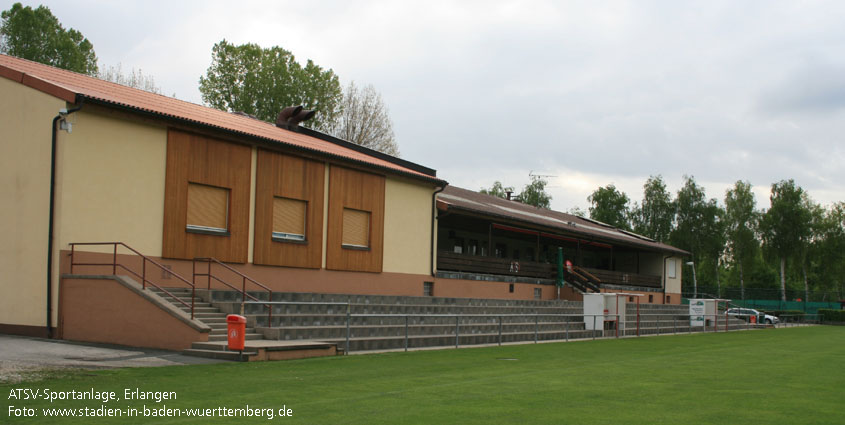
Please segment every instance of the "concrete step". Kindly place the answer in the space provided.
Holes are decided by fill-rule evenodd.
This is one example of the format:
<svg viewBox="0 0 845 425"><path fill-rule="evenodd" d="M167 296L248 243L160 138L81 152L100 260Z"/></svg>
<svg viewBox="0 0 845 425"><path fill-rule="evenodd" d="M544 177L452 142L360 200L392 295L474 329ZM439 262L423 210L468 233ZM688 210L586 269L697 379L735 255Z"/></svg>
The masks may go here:
<svg viewBox="0 0 845 425"><path fill-rule="evenodd" d="M227 341L228 337L226 333L221 334L210 334L208 337L208 341ZM259 333L246 333L245 336L245 340L258 340L265 339L264 335Z"/></svg>
<svg viewBox="0 0 845 425"><path fill-rule="evenodd" d="M202 307L197 307L195 306L193 310L195 315L199 313L221 313L220 309L216 307L212 306ZM176 304L177 308L178 307L187 313L190 313L191 309L180 304Z"/></svg>
<svg viewBox="0 0 845 425"><path fill-rule="evenodd" d="M345 338L347 331L345 326L319 326L311 327L265 328L260 329L268 339L287 340ZM584 323L536 323L502 323L502 333L532 333L536 330L540 332L565 332L568 328L569 332L584 330ZM404 337L406 330L405 325L389 325L387 326L351 326L349 330L351 337L356 338L400 336ZM408 326L407 333L414 336L430 336L455 335L455 324L442 324L440 325L424 325ZM488 324L459 325L460 334L472 335L477 334L498 333L499 323L486 323Z"/></svg>
<svg viewBox="0 0 845 425"><path fill-rule="evenodd" d="M284 360L337 355L336 345L320 341L312 341L308 340L300 341L276 341L261 340L257 341L246 341L244 352L257 353L248 357L248 361L261 361ZM199 342L192 344L192 350L202 350L203 355L215 356L215 352L223 353L232 352L228 350L227 344L223 342L209 341L211 342Z"/></svg>
<svg viewBox="0 0 845 425"><path fill-rule="evenodd" d="M194 305L195 311L196 313L196 309L200 308L204 308L213 307L212 304L203 302L195 302ZM169 301L178 307L190 310L189 308L182 304L177 302L172 302L174 301L170 300ZM190 306L190 299L186 299L186 303Z"/></svg>
<svg viewBox="0 0 845 425"><path fill-rule="evenodd" d="M350 352L363 351L403 349L405 345L405 337L384 337L350 338ZM455 347L455 335L444 335L442 336L408 336L408 348L439 347ZM483 333L485 334L459 335L459 345L463 346L487 344L499 344L499 333ZM534 333L503 333L501 337L502 343L533 342L535 337ZM567 336L565 332L539 332L537 336L537 341L566 340ZM583 339L601 336L601 331L569 331L569 339ZM334 339L325 339L321 341L337 344L339 349L345 349L346 341L344 337Z"/></svg>
<svg viewBox="0 0 845 425"><path fill-rule="evenodd" d="M311 314L296 314L274 315L272 319L272 327L305 326L335 326L346 325L347 318L346 314ZM381 325L405 325L405 316L372 316L358 317L352 316L349 323L354 326ZM409 315L408 319L409 325L424 324L454 324L455 316L431 316ZM461 323L498 323L498 315L468 315L460 317ZM549 321L560 322L566 321L571 323L582 322L582 317L577 315L570 315L565 317L555 316L540 316L539 320L544 323ZM532 313L514 316L502 316L503 322L533 322L535 317ZM267 326L267 315L248 315L248 320L258 326Z"/></svg>
<svg viewBox="0 0 845 425"><path fill-rule="evenodd" d="M180 288L163 288L168 292L174 295L179 296L183 296L190 297L193 292L189 290L185 290ZM153 287L149 287L146 289L159 293L165 293L164 291Z"/></svg>
<svg viewBox="0 0 845 425"><path fill-rule="evenodd" d="M332 302L364 304L398 304L465 305L506 306L550 306L579 307L581 302L563 301L479 299L465 298L424 297L400 296L357 295L337 294L302 293L273 293L273 301L324 302ZM239 292L234 291L212 290L211 297L214 301L228 302L241 301L241 296ZM267 292L259 291L247 291L250 295L260 299L267 299Z"/></svg>
<svg viewBox="0 0 845 425"><path fill-rule="evenodd" d="M215 359L235 361L248 361L249 357L258 355L258 352L243 352L242 354L237 352L216 350L191 348L182 351L182 354L191 356Z"/></svg>
<svg viewBox="0 0 845 425"><path fill-rule="evenodd" d="M582 308L560 307L512 306L477 306L455 305L424 305L402 304L353 304L349 306L350 314L486 314L490 315L495 314L582 314ZM280 305L272 305L273 315L290 314L347 314L347 305L321 304L296 304ZM245 315L267 315L267 306L260 304L246 304L244 310ZM234 302L216 302L215 304L224 311L240 311L240 303Z"/></svg>
<svg viewBox="0 0 845 425"><path fill-rule="evenodd" d="M225 321L219 322L212 322L210 323L202 322L207 324L208 326L212 328L212 331L219 330L220 330L224 332L228 329L228 325ZM249 330L254 328L249 327L245 329Z"/></svg>
<svg viewBox="0 0 845 425"><path fill-rule="evenodd" d="M226 335L228 331L228 329L226 325L222 326L222 327L216 324L215 324L210 333L210 335L215 335L219 334ZM253 333L257 333L255 328L249 327L245 329L245 333L248 334Z"/></svg>
<svg viewBox="0 0 845 425"><path fill-rule="evenodd" d="M199 320L208 325L215 324L227 324L227 318L221 314L217 314L205 313L201 315L198 314L194 317Z"/></svg>
<svg viewBox="0 0 845 425"><path fill-rule="evenodd" d="M688 323L685 323L676 327L644 327L639 329L639 335L653 335L657 334L662 335L676 334L721 332L725 332L725 326L719 326L715 331L712 326L708 327L704 330L700 327L696 326L691 329ZM761 329L752 327L748 328L743 325L729 325L728 330L733 331ZM637 335L637 329L626 329L623 333L620 329L620 336L633 336Z"/></svg>

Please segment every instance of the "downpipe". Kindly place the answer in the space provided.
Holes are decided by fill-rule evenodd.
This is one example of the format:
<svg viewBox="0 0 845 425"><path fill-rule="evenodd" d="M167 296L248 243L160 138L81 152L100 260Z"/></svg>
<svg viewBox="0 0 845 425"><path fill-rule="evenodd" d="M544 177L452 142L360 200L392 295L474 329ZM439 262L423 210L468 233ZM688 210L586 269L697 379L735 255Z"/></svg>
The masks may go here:
<svg viewBox="0 0 845 425"><path fill-rule="evenodd" d="M445 184L433 192L432 197L432 212L431 225L430 248L430 269L432 277L436 277L435 262L435 255L436 251L435 242L435 233L437 216L436 199L437 194L442 192L446 188L447 184Z"/></svg>
<svg viewBox="0 0 845 425"><path fill-rule="evenodd" d="M60 110L58 115L54 117L51 123L51 151L49 209L48 235L47 250L47 269L46 292L46 319L47 337L53 339L52 314L53 295L52 280L53 252L54 219L55 207L55 191L56 169L57 137L58 130L57 125L59 121L64 119L69 115L82 109L84 98L80 98L77 107L70 109L64 109Z"/></svg>

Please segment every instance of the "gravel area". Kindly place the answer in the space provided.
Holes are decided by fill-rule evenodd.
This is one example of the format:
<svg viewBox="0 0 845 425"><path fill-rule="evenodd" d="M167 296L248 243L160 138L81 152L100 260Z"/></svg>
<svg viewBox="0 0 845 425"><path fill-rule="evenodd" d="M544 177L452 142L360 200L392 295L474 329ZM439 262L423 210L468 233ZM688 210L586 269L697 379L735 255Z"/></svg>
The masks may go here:
<svg viewBox="0 0 845 425"><path fill-rule="evenodd" d="M219 363L219 360L207 359L182 355L177 352L159 350L80 343L61 340L52 340L18 336L0 335L0 383L15 383L24 380L35 380L62 370L87 370L132 367L153 367L177 365Z"/></svg>

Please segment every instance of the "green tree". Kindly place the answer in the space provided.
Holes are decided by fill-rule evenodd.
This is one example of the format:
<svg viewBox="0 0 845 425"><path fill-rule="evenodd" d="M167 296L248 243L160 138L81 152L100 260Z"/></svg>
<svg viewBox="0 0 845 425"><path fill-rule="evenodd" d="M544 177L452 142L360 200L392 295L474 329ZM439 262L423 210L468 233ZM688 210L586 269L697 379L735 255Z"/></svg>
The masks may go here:
<svg viewBox="0 0 845 425"><path fill-rule="evenodd" d="M492 187L488 189L482 188L480 189L479 193L495 196L501 198L507 198L507 192L514 192L514 188L509 186L510 187L504 187L500 181L495 181Z"/></svg>
<svg viewBox="0 0 845 425"><path fill-rule="evenodd" d="M317 114L308 124L312 129L324 131L334 122L339 112L342 95L339 79L331 69L325 70L310 60L303 66L296 61L292 53L278 46L266 48L250 43L237 46L223 40L212 47L212 63L204 77L200 77L200 91L205 104L220 110L244 112L265 121L274 122L282 108L289 106L302 105L307 109L317 110Z"/></svg>
<svg viewBox="0 0 845 425"><path fill-rule="evenodd" d="M522 192L516 195L512 195L511 200L517 201L540 208L550 208L550 202L553 197L544 190L548 182L540 176L531 175L531 182L524 187ZM488 188L480 188L479 193L495 196L501 198L507 198L507 192L513 193L515 189L511 186L506 187L499 181L495 181L492 187Z"/></svg>
<svg viewBox="0 0 845 425"><path fill-rule="evenodd" d="M720 214L721 209L715 199L707 200L704 188L698 185L693 176L684 176L685 180L684 186L677 193L675 202L676 208L676 225L671 234L669 239L672 245L690 252L700 283L706 284L709 279L709 268L703 268L703 263L710 263L718 270L719 260L724 242ZM714 276L715 283L719 286L718 271Z"/></svg>
<svg viewBox="0 0 845 425"><path fill-rule="evenodd" d="M706 268L713 271L712 280L716 282L717 291L716 295L721 297L721 261L725 251L726 237L726 230L725 211L718 203L716 199L710 199L704 206L700 231L700 237L702 260L711 267ZM708 281L709 272L704 274L704 282Z"/></svg>
<svg viewBox="0 0 845 425"><path fill-rule="evenodd" d="M791 180L781 181L772 185L770 200L772 206L762 215L761 228L764 244L780 261L780 274L781 300L786 301L786 260L797 253L802 252L811 235L811 211L807 208L808 202L807 194Z"/></svg>
<svg viewBox="0 0 845 425"><path fill-rule="evenodd" d="M757 227L759 214L756 210L756 204L750 182L737 181L732 189L728 190L725 197L725 211L727 246L730 260L738 270L741 294L741 298L745 300L745 289L744 270L750 270L750 262L754 259L754 254L759 248L759 243L755 231Z"/></svg>
<svg viewBox="0 0 845 425"><path fill-rule="evenodd" d="M807 195L804 200L804 207L809 213L810 218L809 229L809 234L806 241L802 244L797 256L801 266L801 271L804 288L804 300L808 302L809 294L809 287L810 275L813 271L813 264L816 260L813 255L818 253L814 248L818 246L824 236L825 230L827 223L825 210L821 205L814 203Z"/></svg>
<svg viewBox="0 0 845 425"><path fill-rule="evenodd" d="M78 31L72 28L66 30L46 6L40 6L34 10L29 6L23 7L21 3L15 3L12 8L0 13L0 52L9 55L80 73L91 75L97 75L97 59L92 43Z"/></svg>
<svg viewBox="0 0 845 425"><path fill-rule="evenodd" d="M519 196L521 202L540 208L550 209L551 195L546 192L545 188L548 182L540 176L532 175L531 178L531 182L525 186Z"/></svg>
<svg viewBox="0 0 845 425"><path fill-rule="evenodd" d="M340 112L336 120L330 125L329 134L347 141L398 157L399 153L387 107L384 103L381 96L371 84L360 90L353 81L345 89L340 107Z"/></svg>
<svg viewBox="0 0 845 425"><path fill-rule="evenodd" d="M630 230L627 218L629 215L629 198L625 193L620 191L611 183L606 186L597 188L587 199L591 204L589 208L590 218L624 230Z"/></svg>
<svg viewBox="0 0 845 425"><path fill-rule="evenodd" d="M640 205L635 203L630 214L634 232L661 242L667 242L670 235L675 214L674 204L663 180L661 175L649 177L643 187L643 199Z"/></svg>
<svg viewBox="0 0 845 425"><path fill-rule="evenodd" d="M829 291L838 291L838 299L845 299L845 202L834 203L830 208L825 210L815 239L811 245L810 258L814 259L814 273L818 281L814 288Z"/></svg>

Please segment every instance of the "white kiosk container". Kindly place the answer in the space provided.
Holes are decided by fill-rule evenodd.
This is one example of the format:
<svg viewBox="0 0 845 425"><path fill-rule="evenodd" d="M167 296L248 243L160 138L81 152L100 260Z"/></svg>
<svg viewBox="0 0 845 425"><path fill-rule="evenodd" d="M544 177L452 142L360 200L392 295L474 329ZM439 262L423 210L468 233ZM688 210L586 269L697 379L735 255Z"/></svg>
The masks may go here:
<svg viewBox="0 0 845 425"><path fill-rule="evenodd" d="M605 323L614 322L614 330L624 329L626 310L626 297L633 294L605 293L592 293L583 295L583 307L584 309L583 318L586 330L605 330Z"/></svg>
<svg viewBox="0 0 845 425"><path fill-rule="evenodd" d="M689 302L690 312L689 310L690 318L690 326L695 327L705 327L715 320L717 312L717 302L720 300L712 299L690 299Z"/></svg>
<svg viewBox="0 0 845 425"><path fill-rule="evenodd" d="M725 308L727 308L727 304L731 299L689 299L690 327L702 327L706 328L712 325L716 331L721 321L726 327L728 323L727 317L720 321L719 314L719 302L726 303Z"/></svg>

